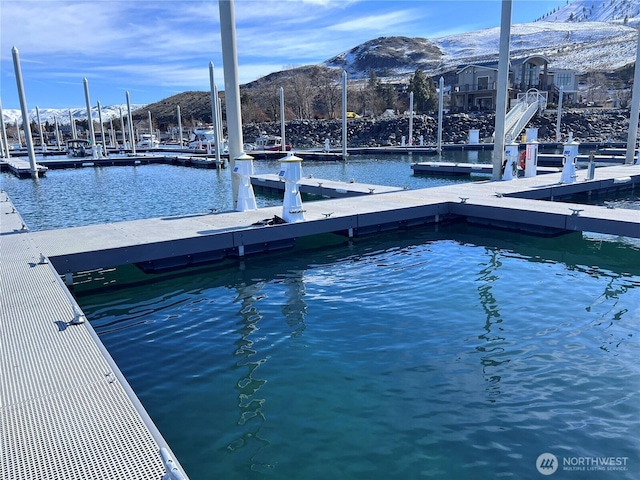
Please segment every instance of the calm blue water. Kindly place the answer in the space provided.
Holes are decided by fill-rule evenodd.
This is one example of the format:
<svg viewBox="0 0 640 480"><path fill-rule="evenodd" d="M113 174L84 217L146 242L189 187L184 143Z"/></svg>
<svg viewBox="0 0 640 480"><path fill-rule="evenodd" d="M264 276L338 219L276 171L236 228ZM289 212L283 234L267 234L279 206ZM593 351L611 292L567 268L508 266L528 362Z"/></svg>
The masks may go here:
<svg viewBox="0 0 640 480"><path fill-rule="evenodd" d="M455 479L540 478L535 461L542 452L554 453L562 466L551 478L578 479L636 479L640 464L640 248L629 241L577 233L555 238L539 238L459 225L432 227L355 239L327 236L300 241L295 249L180 273L148 277L143 284L78 297L83 310L192 479L366 479L413 478ZM95 222L95 217L131 218L206 211L216 194L215 179L229 173L156 166L55 171L38 183L3 176L4 187L31 228ZM441 180L410 176L409 159L303 166L317 177L377 183L390 169L404 183L440 184ZM562 464L594 458L614 457L626 463L625 470L563 471Z"/></svg>
<svg viewBox="0 0 640 480"><path fill-rule="evenodd" d="M629 470L621 472L558 472L556 478L633 479L640 464L640 366L640 251L632 246L584 239L578 233L562 239L540 239L453 226L436 233L419 230L342 243L333 247L251 258L225 268L171 278L151 284L78 299L85 312L192 479L444 478L449 479L537 478L536 456L549 451L559 458L627 456Z"/></svg>
<svg viewBox="0 0 640 480"><path fill-rule="evenodd" d="M8 173L0 175L0 187L6 191L31 230L42 230L137 219L206 212L213 208L232 211L230 169L213 170L165 165L132 166L52 170L36 182L17 178ZM379 160L363 156L354 156L347 162L325 162L315 161L303 162L303 175L333 180L395 186L415 189L461 182L467 180L413 176L410 166L414 162L434 160L434 156L386 156ZM489 160L491 152L450 152L445 160L457 158L464 160ZM255 161L254 173L279 173L280 162ZM282 198L256 194L258 207L282 205Z"/></svg>

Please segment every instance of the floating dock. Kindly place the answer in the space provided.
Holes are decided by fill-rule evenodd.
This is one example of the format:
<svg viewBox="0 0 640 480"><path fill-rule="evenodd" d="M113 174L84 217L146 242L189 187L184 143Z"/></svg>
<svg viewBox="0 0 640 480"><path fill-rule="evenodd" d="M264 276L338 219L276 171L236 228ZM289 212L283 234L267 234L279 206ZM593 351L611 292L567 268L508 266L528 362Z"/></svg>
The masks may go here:
<svg viewBox="0 0 640 480"><path fill-rule="evenodd" d="M0 276L2 287L0 294L0 446L0 479L56 479L75 480L123 478L158 480L170 469L178 479L182 471L166 443L62 281L59 274L37 246L20 216L5 194L0 192Z"/></svg>
<svg viewBox="0 0 640 480"><path fill-rule="evenodd" d="M0 170L7 170L20 178L31 178L32 174L30 162L21 158L13 158L6 159L0 162ZM39 176L45 175L48 168L41 163L36 163L36 169Z"/></svg>
<svg viewBox="0 0 640 480"><path fill-rule="evenodd" d="M542 201L569 198L573 195L640 188L640 165L597 168L594 180L586 180L587 171L578 171L577 182L564 185L560 183L560 173L502 182L477 182L415 190L398 190L385 193L377 193L304 203L306 221L290 224L272 221L282 215L282 207L272 207L244 212L228 212L159 218L38 232L33 232L31 236L38 247L51 261L60 275L102 268L133 264L147 270L174 268L292 247L298 237L326 233L355 236L448 220L460 220L526 232L551 235L572 231L587 231L640 238L640 212L636 210L612 209L600 206Z"/></svg>
<svg viewBox="0 0 640 480"><path fill-rule="evenodd" d="M181 469L169 448L62 281L75 273L132 264L144 271L160 271L293 247L299 237L330 233L352 237L452 220L539 234L554 235L574 231L586 231L640 238L640 211L552 201L574 195L640 189L640 166L628 165L598 168L592 181L585 178L587 171L578 171L576 183L560 184L560 173L501 182L486 181L415 190L351 185L354 196L304 203L305 222L282 223L282 207L269 207L251 211L195 214L37 232L30 232L5 194L0 192L0 277L3 283L0 302L2 390L0 416L2 449L0 477L13 479L48 478L80 479L113 478L160 479L168 469L181 479Z"/></svg>
<svg viewBox="0 0 640 480"><path fill-rule="evenodd" d="M466 163L442 162L420 162L411 166L415 174L422 175L451 176L471 176L475 175L488 176L492 176L492 172L493 168L492 164ZM539 167L537 169L537 174L542 174L557 173L561 172L561 168L551 167ZM519 170L518 175L524 175L524 171Z"/></svg>
<svg viewBox="0 0 640 480"><path fill-rule="evenodd" d="M316 179L312 177L307 177L302 179L298 183L298 188L301 193L331 198L342 198L377 193L386 193L403 190L403 188L350 182L345 182L320 179ZM285 188L285 183L281 181L278 175L272 174L251 175L251 182L255 191L274 193L283 193Z"/></svg>

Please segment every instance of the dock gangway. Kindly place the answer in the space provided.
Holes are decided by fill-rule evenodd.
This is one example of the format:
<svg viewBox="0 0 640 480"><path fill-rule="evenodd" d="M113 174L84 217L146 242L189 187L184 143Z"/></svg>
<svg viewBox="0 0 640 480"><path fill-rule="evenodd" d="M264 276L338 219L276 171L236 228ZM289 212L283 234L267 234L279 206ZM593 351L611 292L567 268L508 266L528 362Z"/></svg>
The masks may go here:
<svg viewBox="0 0 640 480"><path fill-rule="evenodd" d="M540 92L536 89L531 89L525 93L518 95L517 102L509 111L505 118L505 145L516 139L536 113L546 108L547 100L547 92Z"/></svg>

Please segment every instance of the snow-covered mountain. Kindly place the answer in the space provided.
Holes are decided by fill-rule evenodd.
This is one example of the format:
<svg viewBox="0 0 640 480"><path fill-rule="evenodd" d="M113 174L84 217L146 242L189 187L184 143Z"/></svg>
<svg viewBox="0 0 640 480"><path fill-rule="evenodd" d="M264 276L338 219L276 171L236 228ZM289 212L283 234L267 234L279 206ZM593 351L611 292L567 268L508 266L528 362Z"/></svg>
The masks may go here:
<svg viewBox="0 0 640 480"><path fill-rule="evenodd" d="M59 125L66 125L70 124L70 116L77 121L87 119L87 115L86 108L54 109L40 108L40 121L44 124L48 122L51 124L55 123L55 119L57 118ZM121 112L125 117L127 114L127 104L120 104L122 105L101 106L103 122L112 119L119 119ZM20 109L3 109L3 118L4 122L13 124L17 121L22 122L22 115ZM99 121L99 113L97 107L93 107L91 114L95 122ZM30 121L37 121L36 109L29 109L29 115ZM144 107L145 105L137 104L131 106L132 112Z"/></svg>
<svg viewBox="0 0 640 480"><path fill-rule="evenodd" d="M580 73L601 72L611 72L635 62L638 31L636 27L640 22L640 0L574 0L533 22L524 24L515 24L511 26L510 58L520 58L535 54L547 56L551 69L573 69ZM383 37L363 43L324 62L326 66L345 69L352 78L366 78L373 69L379 77L402 77L413 73L418 68L433 76L454 70L461 65L497 61L499 52L500 27L433 39L398 37Z"/></svg>

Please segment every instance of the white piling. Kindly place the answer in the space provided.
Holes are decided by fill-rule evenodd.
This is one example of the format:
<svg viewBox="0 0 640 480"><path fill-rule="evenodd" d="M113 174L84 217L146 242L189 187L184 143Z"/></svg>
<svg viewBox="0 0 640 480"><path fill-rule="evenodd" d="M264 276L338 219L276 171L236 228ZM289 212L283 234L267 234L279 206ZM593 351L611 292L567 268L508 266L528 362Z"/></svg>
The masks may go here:
<svg viewBox="0 0 640 480"><path fill-rule="evenodd" d="M98 157L94 131L92 114L91 107L88 83L88 79L85 77L83 80L85 97L87 113L88 124L91 147L93 159Z"/></svg>
<svg viewBox="0 0 640 480"><path fill-rule="evenodd" d="M214 142L215 156L216 164L220 164L220 143L218 124L218 117L217 113L218 109L218 97L215 82L214 69L214 65L211 60L209 65L210 83L211 109L214 134ZM210 147L207 148L210 150Z"/></svg>
<svg viewBox="0 0 640 480"><path fill-rule="evenodd" d="M110 147L115 148L117 143L115 133L113 122L112 118L109 119L110 125L109 135L110 141Z"/></svg>
<svg viewBox="0 0 640 480"><path fill-rule="evenodd" d="M504 153L505 135L505 128L507 104L510 42L511 12L512 0L502 0L501 17L499 59L496 100L495 131L494 147L492 155L492 180L500 180Z"/></svg>
<svg viewBox="0 0 640 480"><path fill-rule="evenodd" d="M629 127L625 161L626 164L632 164L636 147L640 105L640 32L638 32L638 37L636 50L636 59L632 92Z"/></svg>
<svg viewBox="0 0 640 480"><path fill-rule="evenodd" d="M149 132L150 138L149 136L150 147L148 148L154 148L153 135L154 137L153 129L151 112L149 111L148 112L148 116Z"/></svg>
<svg viewBox="0 0 640 480"><path fill-rule="evenodd" d="M285 120L285 115L284 94L284 90L281 86L279 90L280 98L280 109L281 131L281 151L286 152L286 143Z"/></svg>
<svg viewBox="0 0 640 480"><path fill-rule="evenodd" d="M129 91L126 91L127 114L128 118L129 138L131 151L133 155L136 155L136 147L134 135L132 116Z"/></svg>
<svg viewBox="0 0 640 480"><path fill-rule="evenodd" d="M98 113L101 131L102 145L102 155L107 155L107 146L106 142L104 126L102 113L101 108L101 104L99 100L97 102Z"/></svg>
<svg viewBox="0 0 640 480"><path fill-rule="evenodd" d="M444 93L443 95L444 85L444 81L443 77L440 77L439 82L439 100L438 123L438 129L437 148L437 152L440 153L442 152L442 136L443 116L443 112L444 108L443 101Z"/></svg>
<svg viewBox="0 0 640 480"><path fill-rule="evenodd" d="M4 119L1 103L0 101L0 124L1 124L0 128L2 137L3 145L3 149L1 153L3 157L10 159L10 151L8 141Z"/></svg>
<svg viewBox="0 0 640 480"><path fill-rule="evenodd" d="M77 138L77 134L75 121L71 112L71 110L70 108L68 112L69 114L69 118L70 122L72 139L76 139Z"/></svg>
<svg viewBox="0 0 640 480"><path fill-rule="evenodd" d="M21 149L22 147L22 137L20 131L18 119L16 119L15 124L16 133L18 138L18 144Z"/></svg>
<svg viewBox="0 0 640 480"><path fill-rule="evenodd" d="M37 105L36 108L36 116L38 124L39 134L41 145L41 151L44 152L47 150L42 129L42 125L40 117L39 107Z"/></svg>
<svg viewBox="0 0 640 480"><path fill-rule="evenodd" d="M127 139L125 131L124 120L122 109L123 108L119 108L121 127L122 139L123 149L127 149Z"/></svg>
<svg viewBox="0 0 640 480"><path fill-rule="evenodd" d="M285 182L285 189L283 203L283 210L282 217L286 222L291 223L300 222L305 220L301 197L298 186L298 182L302 179L302 172L301 165L302 159L290 153L280 160L281 164L279 175L279 179Z"/></svg>
<svg viewBox="0 0 640 480"><path fill-rule="evenodd" d="M234 0L219 1L220 22L225 88L227 119L227 128L229 144L229 157L232 170L235 171L235 161L252 162L252 160L245 160L246 157L251 158L243 152L244 145L243 138L239 86L234 5ZM241 208L242 204L249 205L242 210L251 209L251 202L239 201L240 176L232 175L232 182L233 202L236 209ZM251 171L254 168L251 162ZM249 181L249 187L253 190Z"/></svg>
<svg viewBox="0 0 640 480"><path fill-rule="evenodd" d="M517 163L519 154L518 147L518 143L512 142L505 147L505 163L502 175L502 180L512 180L515 176L517 177L518 166Z"/></svg>
<svg viewBox="0 0 640 480"><path fill-rule="evenodd" d="M183 134L182 129L181 114L180 107L178 104L176 108L176 113L178 122L179 138L179 142L180 148L183 148Z"/></svg>
<svg viewBox="0 0 640 480"><path fill-rule="evenodd" d="M347 78L347 72L343 70L342 77L342 155L344 160L346 160L348 156L347 143Z"/></svg>
<svg viewBox="0 0 640 480"><path fill-rule="evenodd" d="M402 148L406 147L406 136L404 135L402 135L401 140L401 146Z"/></svg>
<svg viewBox="0 0 640 480"><path fill-rule="evenodd" d="M35 154L31 132L27 106L21 69L18 49L14 46L12 49L12 53L17 86L21 108L23 124L23 129L25 133L25 138L30 164L31 174L33 178L38 178L38 173L35 160Z"/></svg>
<svg viewBox="0 0 640 480"><path fill-rule="evenodd" d="M558 143L561 139L561 135L560 131L561 129L561 124L562 106L564 93L563 90L564 86L560 86L558 105L557 119L556 130L556 140Z"/></svg>
<svg viewBox="0 0 640 480"><path fill-rule="evenodd" d="M409 146L413 146L413 118L414 110L413 112L414 100L414 93L410 91L409 99L410 103L409 112L409 131L408 142Z"/></svg>
<svg viewBox="0 0 640 480"><path fill-rule="evenodd" d="M61 141L59 127L58 121L56 115L54 115L55 128L55 132L57 149L60 150L61 150Z"/></svg>
<svg viewBox="0 0 640 480"><path fill-rule="evenodd" d="M567 144L565 142L563 153L563 168L560 183L565 184L574 183L576 180L576 158L578 154L579 144L578 142L574 141L572 132L571 134L570 132Z"/></svg>

